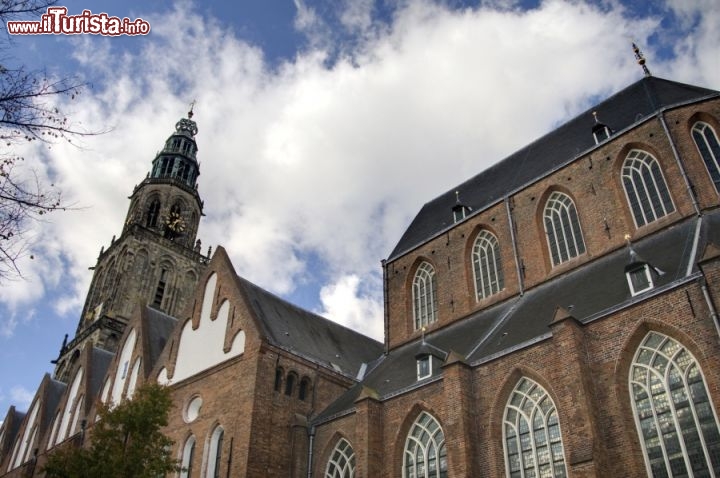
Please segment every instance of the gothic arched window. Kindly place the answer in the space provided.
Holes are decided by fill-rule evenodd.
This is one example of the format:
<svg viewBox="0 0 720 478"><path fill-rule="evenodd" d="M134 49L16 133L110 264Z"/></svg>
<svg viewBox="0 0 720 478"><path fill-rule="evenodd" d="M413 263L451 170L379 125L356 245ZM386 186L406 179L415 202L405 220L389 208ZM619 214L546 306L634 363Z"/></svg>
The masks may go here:
<svg viewBox="0 0 720 478"><path fill-rule="evenodd" d="M504 283L498 240L491 232L484 230L478 234L473 247L472 256L476 295L477 299L483 299L492 295L503 289Z"/></svg>
<svg viewBox="0 0 720 478"><path fill-rule="evenodd" d="M504 446L507 475L511 478L532 476L554 478L567 477L560 428L556 409L553 401L544 388L529 378L522 378L511 394L505 410L504 423Z"/></svg>
<svg viewBox="0 0 720 478"><path fill-rule="evenodd" d="M631 150L624 162L622 169L622 181L637 228L643 226L669 214L675 210L664 178L658 162L652 155L640 150Z"/></svg>
<svg viewBox="0 0 720 478"><path fill-rule="evenodd" d="M544 225L553 265L558 265L585 252L585 247L578 216L575 206L571 198L565 194L555 190L548 199L544 211Z"/></svg>
<svg viewBox="0 0 720 478"><path fill-rule="evenodd" d="M354 478L355 470L355 456L353 448L348 441L344 439L340 439L331 454L326 467L324 478Z"/></svg>
<svg viewBox="0 0 720 478"><path fill-rule="evenodd" d="M146 221L146 227L156 227L157 225L161 205L159 199L154 199L150 204L147 210Z"/></svg>
<svg viewBox="0 0 720 478"><path fill-rule="evenodd" d="M274 390L278 392L281 390L282 383L282 379L284 374L284 372L283 368L277 366L275 374L274 386Z"/></svg>
<svg viewBox="0 0 720 478"><path fill-rule="evenodd" d="M224 429L219 425L215 427L212 433L209 445L208 455L208 464L206 478L220 478L220 471L222 459L222 450L224 434Z"/></svg>
<svg viewBox="0 0 720 478"><path fill-rule="evenodd" d="M310 379L307 377L303 377L301 381L300 382L298 394L298 398L301 400L306 400L308 392L310 388Z"/></svg>
<svg viewBox="0 0 720 478"><path fill-rule="evenodd" d="M629 376L631 399L637 428L644 453L646 465L651 476L720 476L720 434L717 420L699 364L690 352L678 342L668 336L655 332L649 332L635 353Z"/></svg>
<svg viewBox="0 0 720 478"><path fill-rule="evenodd" d="M436 278L433 266L427 262L423 262L417 269L412 285L412 293L414 320L414 325L416 330L437 320Z"/></svg>
<svg viewBox="0 0 720 478"><path fill-rule="evenodd" d="M294 391L294 387L297 376L294 372L290 372L287 376L286 378L285 391L285 395L290 396L292 395Z"/></svg>
<svg viewBox="0 0 720 478"><path fill-rule="evenodd" d="M415 421L411 427L405 443L402 478L447 478L447 455L443 430L437 420L431 415L426 412L422 412Z"/></svg>
<svg viewBox="0 0 720 478"><path fill-rule="evenodd" d="M713 128L708 123L702 122L696 122L692 129L692 136L699 150L706 167L715 186L716 190L720 192L720 143L717 135Z"/></svg>
<svg viewBox="0 0 720 478"><path fill-rule="evenodd" d="M186 441L183 448L182 459L181 464L182 470L180 474L180 478L191 478L192 474L193 459L195 451L196 443L195 437L192 434Z"/></svg>

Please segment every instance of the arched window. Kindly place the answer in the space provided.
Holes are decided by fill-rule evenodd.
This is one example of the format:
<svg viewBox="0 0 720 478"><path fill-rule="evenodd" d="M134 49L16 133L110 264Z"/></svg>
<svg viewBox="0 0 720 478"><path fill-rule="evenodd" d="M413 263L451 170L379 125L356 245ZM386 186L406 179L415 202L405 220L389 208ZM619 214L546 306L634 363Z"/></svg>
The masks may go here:
<svg viewBox="0 0 720 478"><path fill-rule="evenodd" d="M426 412L422 412L412 425L405 443L403 463L403 478L447 478L447 455L443 430L435 418Z"/></svg>
<svg viewBox="0 0 720 478"><path fill-rule="evenodd" d="M622 181L637 228L643 226L669 214L675 210L664 178L658 162L652 155L640 150L631 150L624 162L622 170Z"/></svg>
<svg viewBox="0 0 720 478"><path fill-rule="evenodd" d="M553 265L558 265L585 252L585 247L578 216L575 206L571 198L565 194L555 191L548 198L544 211L544 225Z"/></svg>
<svg viewBox="0 0 720 478"><path fill-rule="evenodd" d="M437 320L436 278L433 266L427 262L423 262L418 268L413 280L412 289L414 320L415 330L419 329Z"/></svg>
<svg viewBox="0 0 720 478"><path fill-rule="evenodd" d="M324 477L327 478L353 478L355 473L355 456L353 448L348 441L344 439L340 439L332 452L327 464Z"/></svg>
<svg viewBox="0 0 720 478"><path fill-rule="evenodd" d="M476 296L478 300L488 297L502 290L504 286L504 281L500 256L499 245L497 238L487 230L483 230L478 234L473 247L472 258L476 292Z"/></svg>
<svg viewBox="0 0 720 478"><path fill-rule="evenodd" d="M287 375L286 379L285 390L285 395L290 396L293 394L294 389L294 385L296 378L296 374L292 372Z"/></svg>
<svg viewBox="0 0 720 478"><path fill-rule="evenodd" d="M146 227L156 227L159 216L160 208L160 202L158 199L154 199L150 204L147 210L146 223Z"/></svg>
<svg viewBox="0 0 720 478"><path fill-rule="evenodd" d="M506 470L510 478L534 476L541 477L558 478L567 476L561 435L557 413L554 403L544 388L529 378L521 378L511 394L505 412L503 429Z"/></svg>
<svg viewBox="0 0 720 478"><path fill-rule="evenodd" d="M708 124L704 122L696 122L692 129L692 136L699 150L706 167L715 185L716 190L720 191L720 143L717 135L713 128Z"/></svg>
<svg viewBox="0 0 720 478"><path fill-rule="evenodd" d="M224 429L218 425L213 431L209 445L208 456L208 464L206 478L219 478L222 458L222 450L224 434Z"/></svg>
<svg viewBox="0 0 720 478"><path fill-rule="evenodd" d="M180 478L191 478L192 474L192 469L196 443L195 437L192 434L186 441L183 450L182 456Z"/></svg>
<svg viewBox="0 0 720 478"><path fill-rule="evenodd" d="M282 378L284 374L284 370L280 367L277 367L275 373L274 390L278 392L281 391L282 383Z"/></svg>
<svg viewBox="0 0 720 478"><path fill-rule="evenodd" d="M631 398L637 428L640 438L649 474L653 476L718 476L720 472L720 436L717 419L698 362L688 350L672 338L656 332L649 332L636 352L630 371L629 380Z"/></svg>
<svg viewBox="0 0 720 478"><path fill-rule="evenodd" d="M300 383L299 387L298 398L303 401L306 400L307 396L310 386L310 379L307 377L303 377L303 378Z"/></svg>

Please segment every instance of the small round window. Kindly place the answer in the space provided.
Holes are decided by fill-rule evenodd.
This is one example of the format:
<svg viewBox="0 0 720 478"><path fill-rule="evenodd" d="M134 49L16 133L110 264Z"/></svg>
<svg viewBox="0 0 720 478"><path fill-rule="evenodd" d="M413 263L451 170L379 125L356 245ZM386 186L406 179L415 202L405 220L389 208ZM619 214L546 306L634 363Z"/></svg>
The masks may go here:
<svg viewBox="0 0 720 478"><path fill-rule="evenodd" d="M185 413L185 421L188 423L193 422L199 415L203 402L202 398L196 395L188 402Z"/></svg>

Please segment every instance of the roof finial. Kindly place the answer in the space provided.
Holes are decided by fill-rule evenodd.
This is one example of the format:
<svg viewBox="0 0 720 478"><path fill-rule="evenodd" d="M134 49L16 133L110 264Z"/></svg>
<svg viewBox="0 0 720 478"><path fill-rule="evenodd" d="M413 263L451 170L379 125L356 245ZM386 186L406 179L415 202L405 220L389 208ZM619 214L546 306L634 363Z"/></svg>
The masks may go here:
<svg viewBox="0 0 720 478"><path fill-rule="evenodd" d="M425 334L426 328L424 325L421 329L421 333L422 341L423 345L425 342Z"/></svg>
<svg viewBox="0 0 720 478"><path fill-rule="evenodd" d="M599 121L597 111L593 111L592 114L594 118L596 124L600 122Z"/></svg>
<svg viewBox="0 0 720 478"><path fill-rule="evenodd" d="M196 102L196 101L194 98L193 100L190 104L190 109L187 114L189 119L192 119L194 113L193 112L194 106Z"/></svg>
<svg viewBox="0 0 720 478"><path fill-rule="evenodd" d="M456 199L456 203L459 204L461 203L460 198L460 194L458 190L455 191Z"/></svg>
<svg viewBox="0 0 720 478"><path fill-rule="evenodd" d="M642 68L646 77L652 76L647 66L646 65L646 61L641 51L637 45L633 42L632 44L634 53L638 63Z"/></svg>

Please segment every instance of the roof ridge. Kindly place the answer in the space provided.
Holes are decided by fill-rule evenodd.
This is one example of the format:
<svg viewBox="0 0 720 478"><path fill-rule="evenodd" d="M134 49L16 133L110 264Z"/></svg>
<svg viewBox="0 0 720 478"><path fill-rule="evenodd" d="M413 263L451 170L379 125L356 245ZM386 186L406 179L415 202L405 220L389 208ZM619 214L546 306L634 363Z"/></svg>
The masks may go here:
<svg viewBox="0 0 720 478"><path fill-rule="evenodd" d="M346 330L354 334L356 334L382 345L382 343L366 335L343 324L341 324L321 315L317 314L289 301L241 276L240 275L236 275L242 285L244 284L251 287L278 302L290 307L296 311L327 323L335 327ZM249 305L254 309L256 309L255 304L251 303ZM254 310L259 319L261 314L257 314L258 310Z"/></svg>

